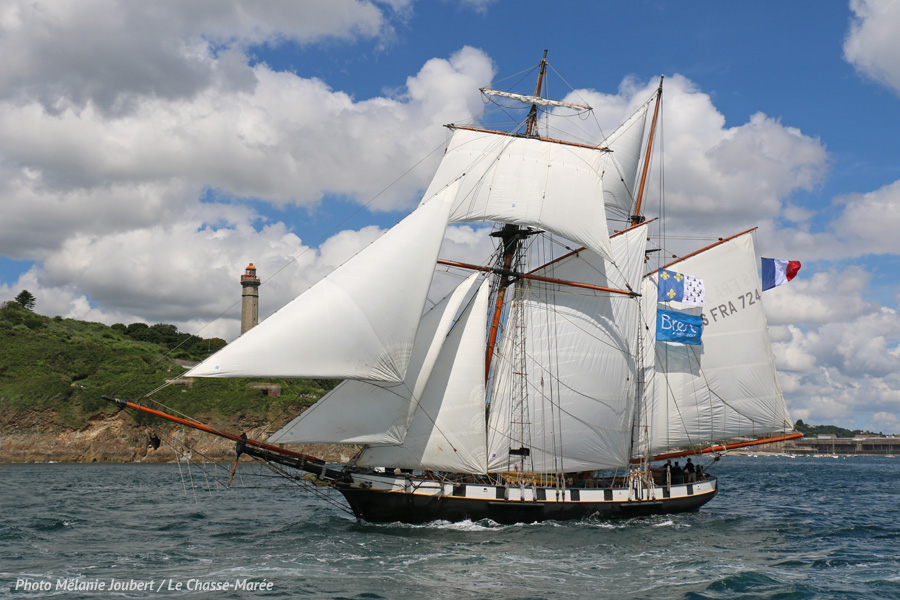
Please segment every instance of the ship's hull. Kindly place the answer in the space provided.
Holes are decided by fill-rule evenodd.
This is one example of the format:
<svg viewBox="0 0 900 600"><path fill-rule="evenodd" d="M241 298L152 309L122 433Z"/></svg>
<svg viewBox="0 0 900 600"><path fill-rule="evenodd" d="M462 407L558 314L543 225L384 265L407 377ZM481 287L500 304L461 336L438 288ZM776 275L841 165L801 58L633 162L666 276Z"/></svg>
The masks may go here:
<svg viewBox="0 0 900 600"><path fill-rule="evenodd" d="M553 488L528 488L473 484L458 485L389 478L354 478L353 484L337 486L358 518L370 522L424 523L438 520L455 521L489 519L501 524L526 523L548 520L577 520L589 518L619 518L695 511L714 497L717 491L716 479L707 479L697 483L647 489L637 491L624 488L596 489L572 488L564 490Z"/></svg>

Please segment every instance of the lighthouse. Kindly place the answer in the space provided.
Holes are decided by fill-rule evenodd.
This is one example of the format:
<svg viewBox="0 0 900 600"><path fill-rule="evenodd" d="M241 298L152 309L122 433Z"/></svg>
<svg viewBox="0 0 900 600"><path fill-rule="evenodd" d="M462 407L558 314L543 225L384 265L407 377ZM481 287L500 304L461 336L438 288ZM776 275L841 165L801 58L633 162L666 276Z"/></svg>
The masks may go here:
<svg viewBox="0 0 900 600"><path fill-rule="evenodd" d="M260 281L256 273L256 269L252 262L250 263L241 277L241 284L243 289L242 296L242 308L241 331L242 336L247 331L258 324L258 290Z"/></svg>

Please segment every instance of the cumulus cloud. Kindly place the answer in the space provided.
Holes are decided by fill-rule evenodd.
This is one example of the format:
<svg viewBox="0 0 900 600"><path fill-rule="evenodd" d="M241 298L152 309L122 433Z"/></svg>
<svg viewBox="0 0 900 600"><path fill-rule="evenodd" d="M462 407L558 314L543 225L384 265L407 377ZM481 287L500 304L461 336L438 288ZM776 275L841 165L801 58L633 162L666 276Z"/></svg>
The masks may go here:
<svg viewBox="0 0 900 600"><path fill-rule="evenodd" d="M897 351L900 340L900 322L896 310L864 300L870 276L857 266L841 271L835 270L793 280L788 284L766 292L764 298L767 315L774 325L770 330L779 378L793 417L823 423L835 422L852 423L855 416L881 414L875 421L885 426L892 422L890 415L900 415L900 356ZM854 426L869 427L869 422L862 420Z"/></svg>
<svg viewBox="0 0 900 600"><path fill-rule="evenodd" d="M850 7L855 14L843 47L845 59L862 73L892 89L896 93L900 94L900 38L896 35L900 24L900 4L892 0L851 0Z"/></svg>
<svg viewBox="0 0 900 600"><path fill-rule="evenodd" d="M480 51L465 47L448 59L431 59L407 84L407 92L399 97L355 101L348 94L330 89L325 83L257 65L253 70L257 83L250 91L230 93L214 85L188 101L171 102L160 98L144 98L130 115L108 119L92 106L52 115L38 102L0 105L0 148L8 161L29 172L32 183L54 190L177 180L198 183L239 196L257 197L274 202L315 203L328 193L371 200L398 176L395 165L414 165L418 159L439 147L445 136L439 125L461 115L465 117L480 107L476 87L491 77L491 61ZM382 209L414 205L410 196L427 182L427 175L415 174L389 194L380 195L374 205Z"/></svg>
<svg viewBox="0 0 900 600"><path fill-rule="evenodd" d="M74 4L58 0L39 2L13 0L0 9L0 52L5 58L0 67L0 97L38 101L49 112L94 105L100 112L127 113L142 99L150 97L172 101L188 99L212 86L236 91L250 88L254 77L241 55L248 46L288 40L303 44L327 38L383 38L393 31L389 20L378 6L366 0L332 0L328 2L279 0L249 3L236 1L183 3L173 0L144 3L120 2L116 0L87 0ZM228 56L229 50L239 56Z"/></svg>
<svg viewBox="0 0 900 600"><path fill-rule="evenodd" d="M663 154L657 160L665 164L667 228L680 235L725 236L762 223L770 223L781 216L787 198L796 191L815 189L827 172L827 152L821 141L762 113L753 114L747 123L729 127L709 96L688 79L677 74L664 81L663 108L664 143L656 140ZM577 138L598 143L619 124L656 92L658 79L640 83L630 78L625 80L616 94L605 94L591 90L578 90L569 96L568 101L592 105L596 119L582 125ZM650 178L645 198L659 197L656 180ZM652 203L646 211L649 216L655 216ZM795 210L795 217L808 216ZM674 241L672 248L682 251Z"/></svg>

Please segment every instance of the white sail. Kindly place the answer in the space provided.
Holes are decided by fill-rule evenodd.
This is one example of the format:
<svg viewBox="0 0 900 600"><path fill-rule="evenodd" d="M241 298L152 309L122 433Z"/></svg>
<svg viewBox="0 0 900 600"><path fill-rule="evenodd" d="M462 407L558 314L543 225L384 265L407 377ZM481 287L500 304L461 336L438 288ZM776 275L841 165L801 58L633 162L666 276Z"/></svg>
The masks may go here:
<svg viewBox="0 0 900 600"><path fill-rule="evenodd" d="M496 360L489 432L489 470L510 471L520 467L529 472L547 473L627 466L629 460L636 389L634 374L639 361L637 340L640 300L626 295L586 291L571 287L523 282L522 290L529 290L521 309L523 318L511 313ZM610 240L615 261L605 260L587 250L574 254L537 272L542 275L620 289L637 289L641 278L646 245L647 226L639 226ZM519 455L510 456L510 449L528 448L524 466ZM524 364L509 357L524 353Z"/></svg>
<svg viewBox="0 0 900 600"><path fill-rule="evenodd" d="M531 226L546 230L578 243L605 257L610 257L608 231L604 207L601 162L605 151L544 141L537 139L458 129L454 133L443 159L426 194L427 198L443 189L451 182L462 179L450 217L451 222L490 221Z"/></svg>
<svg viewBox="0 0 900 600"><path fill-rule="evenodd" d="M458 184L452 182L436 196L427 199L410 215L362 251L277 312L187 373L187 377L275 377L348 378L395 382L403 381L410 358L414 339L447 223L448 211Z"/></svg>
<svg viewBox="0 0 900 600"><path fill-rule="evenodd" d="M455 317L464 299L479 275L473 274L423 316L415 340L412 357L403 384L394 384L346 380L315 404L268 439L268 443L345 443L400 444L405 436L413 414Z"/></svg>
<svg viewBox="0 0 900 600"><path fill-rule="evenodd" d="M646 119L650 101L641 106L629 119L605 139L601 145L613 151L603 155L601 159L601 167L603 174L603 183L604 201L606 206L627 215L631 213L636 194L635 186L638 167L640 162Z"/></svg>
<svg viewBox="0 0 900 600"><path fill-rule="evenodd" d="M402 445L369 447L361 455L360 464L364 466L380 466L471 473L487 473L486 453L484 374L484 348L490 287L487 279L449 334L420 401Z"/></svg>
<svg viewBox="0 0 900 600"><path fill-rule="evenodd" d="M655 453L676 447L741 436L788 431L793 427L777 379L760 290L760 285L752 236L747 233L667 267L677 272L702 278L705 285L705 305L702 310L703 320L702 345L696 346L655 341L656 274L646 277L644 284L645 317L648 327L648 347L656 351L649 353L645 408L650 428L650 452ZM672 302L670 308L692 312L688 306Z"/></svg>

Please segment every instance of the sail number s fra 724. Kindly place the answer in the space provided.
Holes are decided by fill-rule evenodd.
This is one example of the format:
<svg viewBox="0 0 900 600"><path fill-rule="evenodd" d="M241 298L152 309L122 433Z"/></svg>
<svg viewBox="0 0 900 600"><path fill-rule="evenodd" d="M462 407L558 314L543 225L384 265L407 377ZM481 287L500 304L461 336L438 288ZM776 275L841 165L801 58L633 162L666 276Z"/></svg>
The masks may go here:
<svg viewBox="0 0 900 600"><path fill-rule="evenodd" d="M702 317L702 322L704 327L709 325L710 319L715 322L733 315L739 311L745 309L761 300L759 289L757 289L741 294L736 298L710 308L708 312L703 312Z"/></svg>

